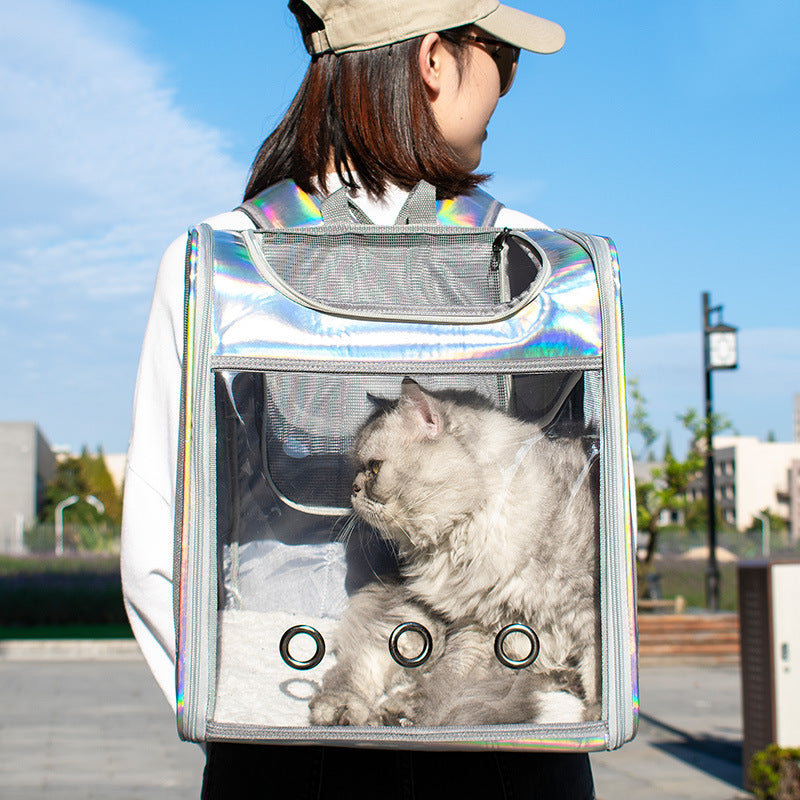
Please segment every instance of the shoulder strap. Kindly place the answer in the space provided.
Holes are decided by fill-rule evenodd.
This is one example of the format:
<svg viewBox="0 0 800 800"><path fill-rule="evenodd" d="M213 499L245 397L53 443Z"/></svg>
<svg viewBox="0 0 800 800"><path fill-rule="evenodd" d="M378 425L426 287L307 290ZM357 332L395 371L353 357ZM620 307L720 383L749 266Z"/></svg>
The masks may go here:
<svg viewBox="0 0 800 800"><path fill-rule="evenodd" d="M292 180L285 180L270 187L238 207L252 219L258 229L291 227L323 224L320 199L303 191ZM449 200L437 201L437 220L441 225L473 227L492 227L503 205L482 189L476 189L468 193Z"/></svg>
<svg viewBox="0 0 800 800"><path fill-rule="evenodd" d="M369 217L349 198L347 188L343 186L321 201L319 208L323 223L327 225L334 224L373 224Z"/></svg>

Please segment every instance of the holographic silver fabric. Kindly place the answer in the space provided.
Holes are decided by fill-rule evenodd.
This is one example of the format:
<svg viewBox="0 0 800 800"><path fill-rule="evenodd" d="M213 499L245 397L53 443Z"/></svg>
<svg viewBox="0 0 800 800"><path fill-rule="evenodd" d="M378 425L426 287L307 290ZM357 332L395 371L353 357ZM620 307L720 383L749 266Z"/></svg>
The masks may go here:
<svg viewBox="0 0 800 800"><path fill-rule="evenodd" d="M461 324L417 323L356 319L342 315L324 313L285 297L261 275L248 247L247 238L240 233L218 232L214 234L214 300L211 354L213 359L280 359L348 364L356 362L410 363L476 361L492 362L560 357L572 358L599 357L603 351L598 290L591 261L579 246L554 232L533 231L526 233L549 254L553 275L540 295L513 317L497 322Z"/></svg>

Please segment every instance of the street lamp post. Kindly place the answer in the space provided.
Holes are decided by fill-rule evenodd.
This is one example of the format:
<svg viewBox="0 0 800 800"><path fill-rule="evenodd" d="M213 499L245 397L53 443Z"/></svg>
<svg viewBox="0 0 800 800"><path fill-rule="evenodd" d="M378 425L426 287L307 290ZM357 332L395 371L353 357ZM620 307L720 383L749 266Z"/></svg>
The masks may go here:
<svg viewBox="0 0 800 800"><path fill-rule="evenodd" d="M77 503L80 499L78 495L72 495L58 503L55 509L55 554L59 556L63 555L63 512L65 508Z"/></svg>
<svg viewBox="0 0 800 800"><path fill-rule="evenodd" d="M706 574L706 603L709 610L718 611L720 606L720 576L716 551L716 509L713 443L713 409L711 372L717 369L734 369L738 366L737 359L737 328L722 323L722 306L710 306L710 293L704 292L702 296L702 323L704 338L705 419L706 473L706 488L708 519L708 543L709 553ZM712 314L717 314L717 323L712 325Z"/></svg>
<svg viewBox="0 0 800 800"><path fill-rule="evenodd" d="M761 521L762 529L762 556L769 557L770 553L770 542L771 530L769 516L765 513L758 513L753 515Z"/></svg>
<svg viewBox="0 0 800 800"><path fill-rule="evenodd" d="M63 513L64 509L80 501L79 495L72 495L58 503L55 509L55 555L62 556L64 551L63 542ZM98 513L102 515L105 511L104 504L99 499L92 495L88 495L83 499L96 509Z"/></svg>
<svg viewBox="0 0 800 800"><path fill-rule="evenodd" d="M98 498L93 495L89 495L84 498L86 502L93 506L100 515L105 514L105 507L103 503Z"/></svg>

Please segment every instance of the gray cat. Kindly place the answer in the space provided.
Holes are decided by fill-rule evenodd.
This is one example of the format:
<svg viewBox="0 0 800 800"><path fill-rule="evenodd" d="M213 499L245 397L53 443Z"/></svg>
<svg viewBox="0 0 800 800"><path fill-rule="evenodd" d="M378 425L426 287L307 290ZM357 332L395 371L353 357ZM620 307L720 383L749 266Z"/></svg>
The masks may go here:
<svg viewBox="0 0 800 800"><path fill-rule="evenodd" d="M324 676L322 688L310 702L312 725L457 725L576 721L599 718L597 512L588 475L591 462L578 438L548 439L538 426L512 418L471 393L428 392L406 377L399 400L378 412L362 429L355 444L359 470L352 488L351 502L356 514L399 549L402 581L373 583L354 594L340 623L333 649L338 661ZM525 623L537 633L541 645L538 658L527 668L513 669L500 663L494 651L496 633L510 623ZM393 630L406 620L423 624L432 635L431 655L422 667L399 666L386 645ZM524 659L532 644L519 633L507 638L503 651L508 659ZM401 657L421 648L422 637L409 631L398 640Z"/></svg>

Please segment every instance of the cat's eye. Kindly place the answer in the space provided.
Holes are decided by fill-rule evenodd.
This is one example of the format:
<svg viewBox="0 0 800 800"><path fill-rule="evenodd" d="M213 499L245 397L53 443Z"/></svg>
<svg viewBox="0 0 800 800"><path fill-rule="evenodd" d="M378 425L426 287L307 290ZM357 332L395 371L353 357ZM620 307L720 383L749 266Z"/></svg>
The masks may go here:
<svg viewBox="0 0 800 800"><path fill-rule="evenodd" d="M381 468L382 462L377 460L372 460L367 464L368 472L373 476L377 476Z"/></svg>

